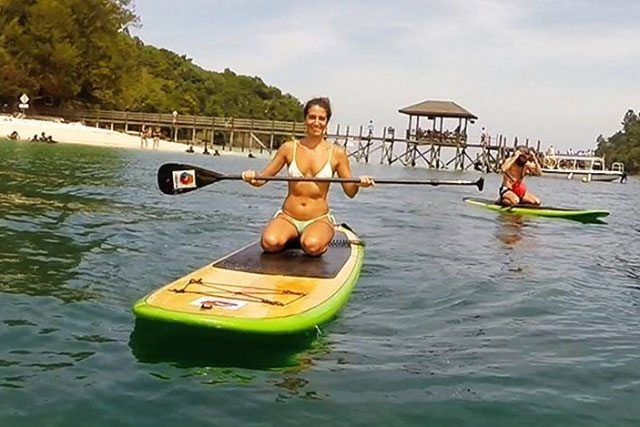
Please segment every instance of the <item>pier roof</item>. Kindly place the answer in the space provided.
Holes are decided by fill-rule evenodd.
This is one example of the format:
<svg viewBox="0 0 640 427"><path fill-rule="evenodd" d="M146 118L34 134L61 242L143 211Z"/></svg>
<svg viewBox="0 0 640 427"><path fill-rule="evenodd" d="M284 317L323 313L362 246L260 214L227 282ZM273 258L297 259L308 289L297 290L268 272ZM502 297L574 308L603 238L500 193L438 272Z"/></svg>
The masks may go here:
<svg viewBox="0 0 640 427"><path fill-rule="evenodd" d="M441 101L428 100L397 110L401 113L413 116L424 116L443 117L466 118L475 120L478 117L468 111L454 102L450 101Z"/></svg>

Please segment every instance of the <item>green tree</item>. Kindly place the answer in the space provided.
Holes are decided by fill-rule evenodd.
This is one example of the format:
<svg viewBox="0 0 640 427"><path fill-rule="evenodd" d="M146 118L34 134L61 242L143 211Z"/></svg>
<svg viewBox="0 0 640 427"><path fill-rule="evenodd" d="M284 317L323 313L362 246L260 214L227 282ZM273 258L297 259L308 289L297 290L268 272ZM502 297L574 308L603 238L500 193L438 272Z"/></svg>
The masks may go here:
<svg viewBox="0 0 640 427"><path fill-rule="evenodd" d="M139 67L137 77L130 79L126 92L129 96L117 107L132 110L150 112L168 112L174 109L186 114L285 120L302 120L301 103L291 95L283 95L279 89L265 84L260 78L238 75L229 69L219 72L205 70L192 63L190 59L167 50L145 45L136 38L135 43Z"/></svg>
<svg viewBox="0 0 640 427"><path fill-rule="evenodd" d="M17 71L22 77L17 81L32 83L25 87L24 83L15 85L22 90L29 91L35 101L45 98L61 103L69 102L83 104L101 103L107 105L112 104L121 91L120 76L134 65L131 55L133 45L126 32L127 27L136 23L136 18L128 8L132 0L4 0L0 5L0 21L3 25L0 33L1 48L8 56L9 68L2 68L0 79L17 80L11 77ZM15 88L0 91L0 96L15 96Z"/></svg>
<svg viewBox="0 0 640 427"><path fill-rule="evenodd" d="M188 57L147 45L129 35L129 29L139 23L131 8L132 0L0 0L0 101L14 103L22 92L29 94L35 106L44 102L68 107L114 109L149 112L168 112L176 110L183 114L249 117L260 119L302 120L301 105L296 98L264 83L260 78L238 75L226 68L223 72L208 71L196 66Z"/></svg>
<svg viewBox="0 0 640 427"><path fill-rule="evenodd" d="M605 157L608 165L614 162L621 162L625 164L625 169L630 173L634 174L640 172L640 116L632 110L628 110L625 114L621 123L623 128L608 138L604 138L601 134L597 139L597 148L596 153Z"/></svg>

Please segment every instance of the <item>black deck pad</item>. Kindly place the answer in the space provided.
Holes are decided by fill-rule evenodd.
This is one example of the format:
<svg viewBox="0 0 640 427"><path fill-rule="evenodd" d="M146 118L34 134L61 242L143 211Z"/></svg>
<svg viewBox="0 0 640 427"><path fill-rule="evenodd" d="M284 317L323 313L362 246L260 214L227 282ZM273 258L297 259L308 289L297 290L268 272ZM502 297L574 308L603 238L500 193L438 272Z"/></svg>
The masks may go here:
<svg viewBox="0 0 640 427"><path fill-rule="evenodd" d="M351 254L351 247L348 243L348 238L344 233L337 231L328 250L321 257L312 257L305 255L299 245L294 244L282 251L275 253L264 253L259 243L254 244L233 255L214 264L218 268L252 273L301 277L333 278L339 273Z"/></svg>

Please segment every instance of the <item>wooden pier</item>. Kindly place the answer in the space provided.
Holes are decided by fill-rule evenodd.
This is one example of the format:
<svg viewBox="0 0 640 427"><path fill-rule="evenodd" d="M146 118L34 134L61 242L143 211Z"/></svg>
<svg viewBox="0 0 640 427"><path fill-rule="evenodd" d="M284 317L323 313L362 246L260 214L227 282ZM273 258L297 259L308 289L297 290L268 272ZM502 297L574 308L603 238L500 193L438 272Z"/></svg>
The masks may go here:
<svg viewBox="0 0 640 427"><path fill-rule="evenodd" d="M478 120L476 116L452 101L425 101L402 109L398 111L409 116L409 122L404 138L396 138L396 129L384 127L381 138L370 134L364 135L362 125L356 135L352 135L348 126L343 135L339 126L332 136L335 141L342 144L347 150L349 156L358 161L370 162L374 153L380 152L379 160L381 164L393 164L397 162L409 167L423 166L431 169L467 170L472 168L484 172L498 172L502 161L511 155L515 147L519 145L517 137L513 139L513 147L509 144L506 137L499 135L492 139L489 135L483 135L477 143L468 142L468 126ZM422 128L421 121L425 117L428 125ZM529 146L528 138L523 145ZM540 150L539 140L536 151Z"/></svg>
<svg viewBox="0 0 640 427"><path fill-rule="evenodd" d="M164 139L197 145L217 145L225 149L231 150L235 148L261 151L266 150L270 152L279 146L283 141L292 137L302 137L305 133L304 123L300 122L250 119L227 117L215 117L174 114L110 111L99 110L89 111L66 110L56 112L55 115L69 121L80 121L86 125L120 131L132 134L140 134L142 130L148 127L159 130Z"/></svg>
<svg viewBox="0 0 640 427"><path fill-rule="evenodd" d="M427 101L402 109L402 113L409 115L409 125L402 138L398 138L396 130L391 127L384 127L381 135L377 136L360 126L356 133L349 127L337 125L334 132L329 131L327 137L345 148L349 157L356 161L365 163L374 162L391 165L399 163L407 167L420 166L433 169L464 170L474 169L484 172L499 172L500 163L509 156L515 146L519 145L517 137L511 145L503 135L483 136L480 141L469 143L467 135L468 125L476 120L476 116L454 103L446 101ZM196 145L218 146L225 150L255 150L271 152L288 139L305 137L304 122L249 119L243 118L183 115L175 113L152 113L94 110L90 111L60 110L48 113L69 121L79 121L87 125L138 135L146 126L159 130L164 139ZM420 127L420 117L425 117L433 123L427 130ZM444 125L445 119L458 125L452 131ZM522 145L530 146L528 138ZM535 149L540 152L540 141Z"/></svg>
<svg viewBox="0 0 640 427"><path fill-rule="evenodd" d="M513 153L515 147L519 145L531 146L528 138L524 143L520 144L516 136L511 143L504 135L497 135L493 138L487 137L486 142L466 143L459 142L454 144L438 141L425 142L420 140L412 139L397 139L393 128L384 127L381 137L373 136L350 135L349 132L341 133L339 127L329 137L346 149L348 156L358 162L367 163L377 161L381 164L391 165L397 163L407 167L425 167L431 169L456 170L460 171L472 169L484 172L498 172L502 162ZM536 151L540 152L540 141L537 141Z"/></svg>

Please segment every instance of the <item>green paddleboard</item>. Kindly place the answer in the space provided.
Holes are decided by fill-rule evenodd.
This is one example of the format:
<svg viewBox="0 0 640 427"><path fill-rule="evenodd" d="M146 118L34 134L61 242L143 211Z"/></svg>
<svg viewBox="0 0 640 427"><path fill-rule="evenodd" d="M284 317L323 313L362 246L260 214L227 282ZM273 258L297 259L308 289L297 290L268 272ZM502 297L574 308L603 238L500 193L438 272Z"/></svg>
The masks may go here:
<svg viewBox="0 0 640 427"><path fill-rule="evenodd" d="M603 210L585 210L570 208L561 208L530 205L516 205L508 207L502 206L491 200L478 198L464 198L463 200L470 204L483 207L497 212L509 214L518 214L532 216L561 218L584 222L598 222L602 218L608 216L610 212Z"/></svg>
<svg viewBox="0 0 640 427"><path fill-rule="evenodd" d="M328 321L335 316L346 303L357 281L363 263L364 245L352 230L344 225L336 227L336 234L327 252L320 257L305 256L300 248L293 247L274 254L263 253L259 243L254 243L163 286L136 302L132 310L138 318L198 327L257 334L293 334L311 329Z"/></svg>

